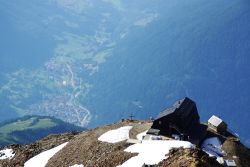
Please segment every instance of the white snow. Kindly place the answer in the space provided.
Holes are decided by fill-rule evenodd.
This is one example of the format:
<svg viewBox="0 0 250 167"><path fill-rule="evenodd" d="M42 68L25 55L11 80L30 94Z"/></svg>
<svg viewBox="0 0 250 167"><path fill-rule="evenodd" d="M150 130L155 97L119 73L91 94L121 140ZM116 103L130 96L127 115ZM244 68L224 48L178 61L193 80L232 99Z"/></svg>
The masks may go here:
<svg viewBox="0 0 250 167"><path fill-rule="evenodd" d="M225 155L225 153L222 149L222 145L220 140L218 139L220 138L214 137L210 137L212 138L208 138L205 140L204 141L201 146L202 150L204 151L211 156L219 157Z"/></svg>
<svg viewBox="0 0 250 167"><path fill-rule="evenodd" d="M218 154L213 151L209 150L211 149L206 148L202 148L203 151L207 153L210 157L216 157L216 158L220 157Z"/></svg>
<svg viewBox="0 0 250 167"><path fill-rule="evenodd" d="M195 146L189 142L185 141L167 140L143 140L142 143L135 144L128 147L125 151L128 152L134 153L138 153L138 155L134 157L131 158L118 167L132 167L130 166L136 167L140 167L144 165L142 164L152 165L157 164L164 159L167 159L166 154L168 154L170 149L173 148L180 148L178 147L191 148Z"/></svg>
<svg viewBox="0 0 250 167"><path fill-rule="evenodd" d="M64 143L56 147L49 150L43 152L37 155L30 159L26 162L25 161L24 167L45 167L49 159L52 157L65 146L66 146L68 142Z"/></svg>
<svg viewBox="0 0 250 167"><path fill-rule="evenodd" d="M141 133L137 134L137 136L136 136L138 140L143 140L144 136L146 136L146 134L148 130L145 131Z"/></svg>
<svg viewBox="0 0 250 167"><path fill-rule="evenodd" d="M84 165L80 164L76 164L72 166L68 166L71 167L84 167Z"/></svg>
<svg viewBox="0 0 250 167"><path fill-rule="evenodd" d="M3 149L5 150L1 150L0 153L0 160L8 159L12 159L15 155L14 151L11 149Z"/></svg>
<svg viewBox="0 0 250 167"><path fill-rule="evenodd" d="M216 159L220 164L224 164L224 159L221 157L217 157Z"/></svg>
<svg viewBox="0 0 250 167"><path fill-rule="evenodd" d="M212 138L208 138L205 140L204 141L202 144L202 146L211 145L213 145L217 147L221 147L221 140L220 142L219 138L215 137L210 137Z"/></svg>
<svg viewBox="0 0 250 167"><path fill-rule="evenodd" d="M121 127L117 129L111 130L105 133L98 138L99 142L100 141L111 143L115 143L125 140L129 139L129 132L131 128L132 130L132 126L123 126L125 127Z"/></svg>
<svg viewBox="0 0 250 167"><path fill-rule="evenodd" d="M149 140L162 140L162 137L160 136L154 135L150 135L149 138Z"/></svg>

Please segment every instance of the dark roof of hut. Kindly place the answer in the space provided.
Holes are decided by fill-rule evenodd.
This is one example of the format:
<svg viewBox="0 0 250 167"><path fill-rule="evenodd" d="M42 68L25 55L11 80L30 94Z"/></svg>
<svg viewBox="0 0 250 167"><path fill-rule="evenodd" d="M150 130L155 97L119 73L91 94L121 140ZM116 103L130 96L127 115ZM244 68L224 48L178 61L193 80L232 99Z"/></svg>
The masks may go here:
<svg viewBox="0 0 250 167"><path fill-rule="evenodd" d="M181 106L181 104L182 106L184 102L190 102L194 103L192 100L187 97L184 98L175 102L173 106L164 110L163 112L159 113L159 115L155 118L156 120L171 114L177 111Z"/></svg>

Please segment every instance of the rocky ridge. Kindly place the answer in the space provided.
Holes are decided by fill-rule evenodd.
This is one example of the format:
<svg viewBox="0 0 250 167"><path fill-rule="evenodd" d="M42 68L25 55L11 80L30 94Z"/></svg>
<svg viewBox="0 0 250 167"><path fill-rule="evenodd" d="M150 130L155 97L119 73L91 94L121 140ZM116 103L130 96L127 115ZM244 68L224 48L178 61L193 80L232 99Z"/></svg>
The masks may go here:
<svg viewBox="0 0 250 167"><path fill-rule="evenodd" d="M82 164L86 167L96 167L109 166L111 167L121 165L121 164L137 154L124 151L130 144L125 141L123 141L116 143L108 143L99 141L98 139L101 135L110 130L125 126L133 126L129 133L130 139L135 139L136 135L147 130L151 127L152 123L151 121L125 121L101 127L78 133L68 133L57 135L51 135L30 145L11 145L7 148L11 148L15 151L15 155L13 159L0 160L0 167L22 167L26 161L32 157L44 151L55 147L65 142L69 142L65 147L54 155L47 163L46 167L68 167L77 164ZM168 157L158 164L159 167L200 167L198 166L207 167L215 167L223 166L216 161L216 158L210 157L197 146L197 147L190 149L179 148L170 150ZM233 158L237 164L238 167L248 167L250 164L250 150L241 144L239 140L234 140L231 138L226 138L222 145L227 154L227 158Z"/></svg>

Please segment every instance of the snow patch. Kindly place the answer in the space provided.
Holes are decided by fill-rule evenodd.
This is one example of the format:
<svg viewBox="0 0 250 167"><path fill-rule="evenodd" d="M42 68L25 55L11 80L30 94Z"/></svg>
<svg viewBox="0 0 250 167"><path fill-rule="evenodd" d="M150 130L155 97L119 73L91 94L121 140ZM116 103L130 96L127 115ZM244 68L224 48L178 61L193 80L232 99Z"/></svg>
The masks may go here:
<svg viewBox="0 0 250 167"><path fill-rule="evenodd" d="M125 140L129 139L129 132L131 128L132 130L132 126L126 126L113 130L111 130L105 133L98 138L99 142L100 141L111 143L115 143Z"/></svg>
<svg viewBox="0 0 250 167"><path fill-rule="evenodd" d="M210 137L212 138L207 138L207 139L203 141L202 146L214 145L216 147L221 147L221 140L220 142L219 138L215 137Z"/></svg>
<svg viewBox="0 0 250 167"><path fill-rule="evenodd" d="M25 161L24 167L45 167L49 159L52 157L59 151L64 147L66 146L68 142L67 142L65 143L64 143L56 147L49 150L43 152L37 155L30 159L26 162Z"/></svg>
<svg viewBox="0 0 250 167"><path fill-rule="evenodd" d="M68 166L71 167L84 167L84 165L80 164L76 164L72 166Z"/></svg>
<svg viewBox="0 0 250 167"><path fill-rule="evenodd" d="M3 149L5 150L1 150L0 153L0 160L8 159L12 159L15 155L14 151L11 149Z"/></svg>
<svg viewBox="0 0 250 167"><path fill-rule="evenodd" d="M210 137L212 138L208 138L205 140L204 141L201 146L202 150L208 154L210 156L212 156L217 157L217 158L225 155L225 153L222 149L222 145L220 139L216 137Z"/></svg>
<svg viewBox="0 0 250 167"><path fill-rule="evenodd" d="M224 159L221 157L217 157L216 159L220 164L224 164Z"/></svg>
<svg viewBox="0 0 250 167"><path fill-rule="evenodd" d="M192 148L195 146L189 142L185 141L167 140L143 140L142 143L135 144L128 147L125 151L128 152L134 153L138 153L138 155L134 157L131 158L118 167L132 167L130 166L136 167L140 167L144 165L145 164L149 165L153 165L157 164L162 161L162 160L167 158L165 154L168 154L170 149L175 148L183 147L186 148Z"/></svg>
<svg viewBox="0 0 250 167"><path fill-rule="evenodd" d="M137 134L137 136L136 136L138 140L143 140L144 136L145 137L148 130L145 131L141 133Z"/></svg>

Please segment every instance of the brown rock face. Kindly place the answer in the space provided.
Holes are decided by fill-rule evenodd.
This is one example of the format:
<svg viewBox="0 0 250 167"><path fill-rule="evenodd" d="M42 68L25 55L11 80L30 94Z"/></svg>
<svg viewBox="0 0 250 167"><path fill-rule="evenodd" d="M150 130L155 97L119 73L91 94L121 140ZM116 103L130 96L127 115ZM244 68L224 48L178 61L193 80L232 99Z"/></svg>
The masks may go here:
<svg viewBox="0 0 250 167"><path fill-rule="evenodd" d="M241 144L239 141L233 139L233 138L229 138L223 143L222 147L224 151L225 150L226 154L227 152L226 158L235 160L237 167L249 167L250 165L250 149Z"/></svg>
<svg viewBox="0 0 250 167"><path fill-rule="evenodd" d="M29 145L12 145L7 148L12 148L15 152L15 156L10 160L8 159L4 160L0 160L0 167L23 167L25 162L29 159L38 154L46 150L50 149L59 145L70 140L71 139L78 133L67 133L63 134L55 135L50 135L47 137L43 138L43 139Z"/></svg>
<svg viewBox="0 0 250 167"><path fill-rule="evenodd" d="M160 161L159 167L220 167L223 165L221 165L217 162L215 158L212 158L210 157L205 153L199 149L187 149L179 148L177 149L172 149L169 153L169 157L161 162Z"/></svg>
<svg viewBox="0 0 250 167"><path fill-rule="evenodd" d="M101 142L97 140L101 135L110 130L125 126L133 126L129 133L130 139L135 139L136 135L150 128L152 123L149 121L125 121L120 123L109 125L78 133L69 133L57 135L51 135L30 145L14 145L7 147L13 149L16 154L12 160L0 160L0 167L22 167L27 160L44 151L55 147L63 143L68 142L68 144L53 156L47 163L46 167L68 167L77 164L82 164L86 167L114 167L121 164L137 154L128 153L124 151L129 145L126 141L110 144L112 143ZM159 163L158 167L221 167L222 165L217 162L215 158L211 158L199 148L188 149L180 148L171 149L167 156L168 158ZM250 150L240 143L239 141L229 137L225 137L223 140L223 149L227 154L223 159L234 159L238 167L250 167Z"/></svg>
<svg viewBox="0 0 250 167"><path fill-rule="evenodd" d="M94 129L87 132L82 133L74 139L65 147L54 156L50 159L46 167L55 167L70 166L76 164L84 164L85 167L97 167L101 166L110 167L116 166L121 164L130 158L136 155L131 153L123 152L129 146L125 141L113 144L109 143L103 142L98 141L98 137L102 134L109 130L118 128L125 125L125 123L120 124L110 125L99 128Z"/></svg>

